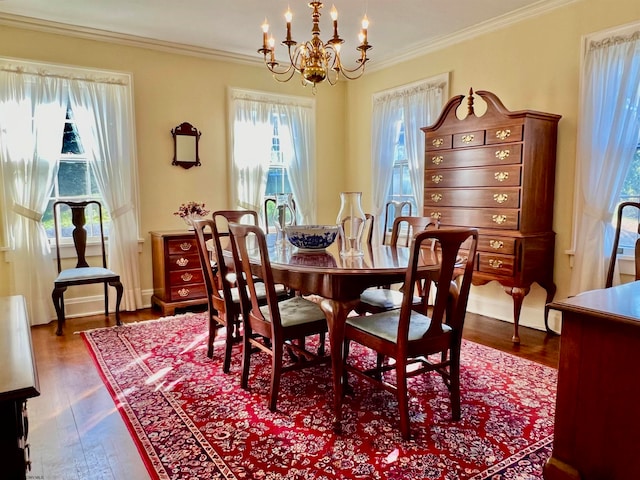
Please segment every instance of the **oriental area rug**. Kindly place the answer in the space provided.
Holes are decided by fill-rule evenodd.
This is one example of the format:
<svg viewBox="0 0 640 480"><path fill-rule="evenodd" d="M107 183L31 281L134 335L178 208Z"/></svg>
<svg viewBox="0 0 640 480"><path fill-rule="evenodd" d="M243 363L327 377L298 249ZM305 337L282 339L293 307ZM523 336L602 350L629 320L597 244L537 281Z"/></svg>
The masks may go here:
<svg viewBox="0 0 640 480"><path fill-rule="evenodd" d="M542 465L551 456L557 370L464 340L462 348L462 420L452 423L448 391L439 376L433 373L410 379L412 441L401 440L395 396L355 377L350 378L353 394L347 395L343 406L343 434L335 434L331 427L333 394L330 367L322 366L287 373L282 376L277 412L269 412L266 401L270 378L270 359L263 353L253 355L248 392L240 388L241 345L235 346L230 375L222 373L223 331L217 336L213 360L206 357L207 314L191 314L83 332L82 337L153 478L162 479L332 480L336 479L423 480L542 479ZM352 351L361 362L375 361L374 355L354 345Z"/></svg>

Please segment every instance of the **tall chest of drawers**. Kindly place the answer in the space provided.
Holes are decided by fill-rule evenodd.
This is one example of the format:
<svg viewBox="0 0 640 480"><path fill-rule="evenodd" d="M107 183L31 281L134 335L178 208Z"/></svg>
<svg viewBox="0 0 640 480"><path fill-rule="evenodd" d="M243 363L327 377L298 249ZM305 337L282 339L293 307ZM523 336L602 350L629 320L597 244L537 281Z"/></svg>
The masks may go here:
<svg viewBox="0 0 640 480"><path fill-rule="evenodd" d="M188 231L151 231L154 293L151 300L152 305L159 308L164 315L173 315L176 308L183 308L207 304L206 291L202 270L197 250L195 233Z"/></svg>
<svg viewBox="0 0 640 480"><path fill-rule="evenodd" d="M475 116L474 95L471 90L467 100L467 114L460 120L457 111L466 96L455 96L448 102L434 125L422 128L425 135L425 170L424 215L439 220L442 226L468 226L478 228L480 233L473 284L480 285L496 279L513 299L514 309L514 342L519 343L518 325L523 300L534 281L546 290L547 303L552 300L556 289L553 279L554 247L555 234L552 229L557 133L558 115L526 110L510 112L496 96L487 90L474 93L486 101L486 112L480 116Z"/></svg>

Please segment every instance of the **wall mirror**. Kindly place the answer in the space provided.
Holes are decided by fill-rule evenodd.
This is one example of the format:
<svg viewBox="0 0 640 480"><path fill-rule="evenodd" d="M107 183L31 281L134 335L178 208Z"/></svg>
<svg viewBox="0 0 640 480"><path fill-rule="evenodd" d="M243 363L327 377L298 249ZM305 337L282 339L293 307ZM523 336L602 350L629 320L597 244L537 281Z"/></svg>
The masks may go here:
<svg viewBox="0 0 640 480"><path fill-rule="evenodd" d="M186 169L196 166L200 166L201 164L199 157L198 145L201 134L197 129L188 122L185 122L171 130L174 141L174 156L172 165L178 165Z"/></svg>

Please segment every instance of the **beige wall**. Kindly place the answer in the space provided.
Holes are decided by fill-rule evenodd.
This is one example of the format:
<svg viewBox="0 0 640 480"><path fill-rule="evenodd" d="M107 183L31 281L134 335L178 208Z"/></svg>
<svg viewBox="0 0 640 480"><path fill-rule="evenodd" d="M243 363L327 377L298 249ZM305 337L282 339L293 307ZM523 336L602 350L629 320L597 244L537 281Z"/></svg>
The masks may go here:
<svg viewBox="0 0 640 480"><path fill-rule="evenodd" d="M640 20L640 3L636 0L581 0L545 14L471 39L389 68L368 73L358 81L331 88L320 86L317 96L318 221L331 222L339 206L338 194L342 190L363 190L365 207L371 202L370 135L371 95L376 92L450 71L450 96L467 93L470 88L494 91L509 110L530 109L560 114L555 197L554 229L557 233L555 275L559 297L566 296L570 272L569 257L565 252L571 248L574 170L581 42L583 35ZM29 31L0 26L0 55L21 58L132 72L134 79L137 139L141 198L141 233L145 241L141 258L142 289L152 289L148 230L184 228L171 214L179 203L191 199L204 201L212 208L227 207L226 89L230 86L297 95L312 95L298 83L278 84L261 68L246 66ZM202 131L201 154L203 166L186 170L171 166L172 148L170 129L186 120ZM469 306L476 311L509 320L513 312L510 299L495 282L475 289ZM541 328L544 292L535 285L524 304L522 324ZM11 293L6 263L0 261L0 294Z"/></svg>
<svg viewBox="0 0 640 480"><path fill-rule="evenodd" d="M368 177L356 173L369 170L371 95L376 92L450 71L450 96L468 93L469 89L490 91L497 94L509 110L531 109L563 115L559 125L557 156L554 221L556 235L555 279L558 289L556 298L567 297L570 274L570 257L565 253L571 246L579 79L582 36L616 26L640 20L640 3L636 0L582 0L537 17L457 44L381 71L370 72L359 81L348 85L347 175L357 183L350 184L350 188L362 190L366 202L371 202L371 185ZM508 320L512 319L512 303L496 281L484 286L474 288L469 306L472 311ZM535 284L529 296L525 298L521 323L539 328L543 326L544 291ZM552 326L557 327L558 317L552 312Z"/></svg>

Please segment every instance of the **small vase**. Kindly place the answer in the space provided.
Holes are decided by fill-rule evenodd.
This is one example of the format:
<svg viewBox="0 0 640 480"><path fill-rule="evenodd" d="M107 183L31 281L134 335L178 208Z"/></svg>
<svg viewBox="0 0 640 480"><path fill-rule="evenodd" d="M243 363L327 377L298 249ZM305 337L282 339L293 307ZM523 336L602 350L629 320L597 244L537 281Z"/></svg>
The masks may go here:
<svg viewBox="0 0 640 480"><path fill-rule="evenodd" d="M341 192L341 207L336 222L340 230L340 255L344 257L356 257L363 256L362 240L366 218L361 205L362 192Z"/></svg>
<svg viewBox="0 0 640 480"><path fill-rule="evenodd" d="M292 200L292 193L282 193L275 196L276 204L273 214L273 221L276 231L276 245L279 245L283 243L285 238L284 227L287 225L296 225L296 220L294 216L294 211ZM287 217L289 217L289 221L287 223Z"/></svg>
<svg viewBox="0 0 640 480"><path fill-rule="evenodd" d="M194 226L192 225L192 221L193 219L197 219L206 218L200 215L191 214L186 216L182 217L183 220L188 227L188 230L192 231L195 230Z"/></svg>

